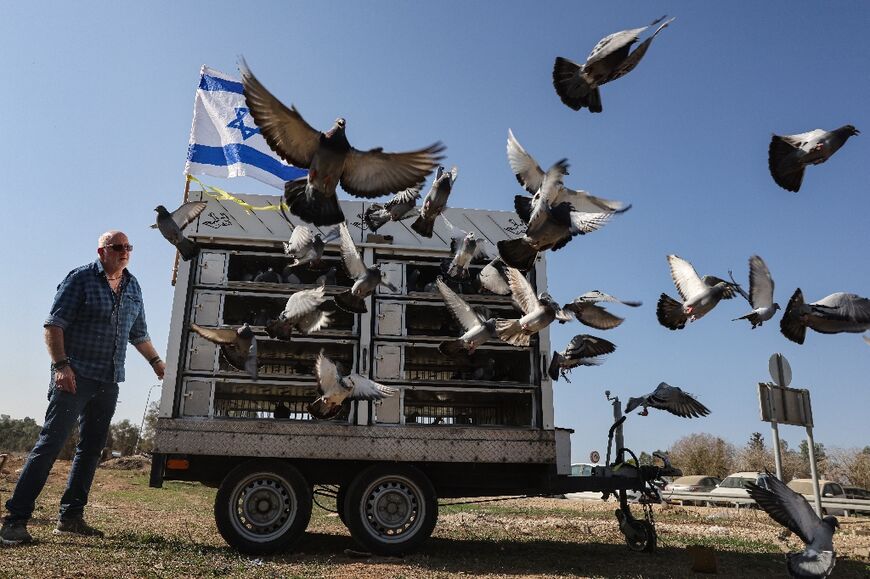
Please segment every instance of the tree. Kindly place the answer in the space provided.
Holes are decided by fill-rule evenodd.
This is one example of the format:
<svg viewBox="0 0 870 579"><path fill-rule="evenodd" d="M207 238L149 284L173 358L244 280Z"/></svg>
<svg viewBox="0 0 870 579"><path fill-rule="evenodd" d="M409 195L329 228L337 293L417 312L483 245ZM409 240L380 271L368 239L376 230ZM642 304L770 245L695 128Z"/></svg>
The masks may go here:
<svg viewBox="0 0 870 579"><path fill-rule="evenodd" d="M125 419L120 422L111 425L111 431L113 442L112 449L121 452L122 455L132 455L139 436L139 428L127 419Z"/></svg>
<svg viewBox="0 0 870 579"><path fill-rule="evenodd" d="M754 432L750 437L747 447L753 450L765 450L764 438L762 434L758 432Z"/></svg>
<svg viewBox="0 0 870 579"><path fill-rule="evenodd" d="M700 474L717 476L721 478L733 472L734 461L736 452L733 445L720 438L704 433L698 433L689 435L678 440L673 444L669 452L671 463L682 470L684 475Z"/></svg>
<svg viewBox="0 0 870 579"><path fill-rule="evenodd" d="M26 452L32 449L38 437L42 427L33 419L29 417L22 419L13 419L8 415L0 415L0 452Z"/></svg>
<svg viewBox="0 0 870 579"><path fill-rule="evenodd" d="M814 452L816 459L817 472L820 473L820 477L828 470L827 455L823 444L815 442L814 445ZM809 451L809 446L806 440L801 440L799 447L799 453L803 471L808 478L811 474Z"/></svg>
<svg viewBox="0 0 870 579"><path fill-rule="evenodd" d="M738 468L742 470L755 471L762 471L773 463L772 451L766 450L763 437L761 433L755 432L751 436L748 442L738 455Z"/></svg>
<svg viewBox="0 0 870 579"><path fill-rule="evenodd" d="M148 409L144 418L144 426L138 446L138 452L143 453L150 454L153 448L158 417L159 401L155 401L150 404Z"/></svg>

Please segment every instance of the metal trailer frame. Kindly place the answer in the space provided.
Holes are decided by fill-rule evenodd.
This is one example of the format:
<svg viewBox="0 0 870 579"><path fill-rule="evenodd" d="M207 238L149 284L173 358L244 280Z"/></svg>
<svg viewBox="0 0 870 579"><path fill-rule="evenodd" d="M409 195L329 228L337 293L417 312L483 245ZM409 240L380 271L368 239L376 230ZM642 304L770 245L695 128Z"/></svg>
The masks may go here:
<svg viewBox="0 0 870 579"><path fill-rule="evenodd" d="M634 519L626 499L626 489L652 493L651 480L660 474L659 469L624 464L619 420L609 434L618 433L616 462L596 470L592 477L570 477L570 430L554 427L552 382L548 377L549 330L542 331L529 351L527 383L478 382L459 379L430 384L402 376L407 348L431 348L440 336L408 336L401 322L382 332L381 323L394 312L403 317L409 304L439 304L430 294L380 292L370 300L369 311L355 319L350 327L292 339L296 347L349 347L352 369L401 389L401 394L380 404L362 402L350 404L343 421L266 420L264 404L288 392L314 392L312 375L269 375L253 384L221 365L217 348L187 331L190 321L213 326L228 325L224 318L231 301L285 299L293 287L229 280L233 259L281 260L281 243L288 239L293 225L307 225L276 211L248 212L232 200L219 200L194 192L189 198L208 200L208 207L186 233L200 244L203 252L194 260L177 264L168 349L151 472L151 486L160 487L164 479L197 481L219 488L215 510L219 531L231 545L246 553L267 553L288 548L304 530L310 515L312 485L338 485L337 506L353 537L371 551L389 554L411 551L429 536L437 518L437 497L552 495L582 491L614 493L621 498L617 518L630 548L649 551L656 547L655 528L647 505L647 520ZM449 233L439 219L432 239L421 238L402 222L386 224L376 235L366 232L361 217L369 203L341 201L352 234L367 264L378 258L403 289L407 263L431 264L449 255ZM410 397L448 390L457 396L530 400L528 424L517 426L465 424L408 423L404 403ZM522 235L525 229L513 213L448 208L444 214L453 223L494 243ZM219 417L218 396L235 388L271 392L235 414L252 418ZM546 261L542 254L531 274L538 291L546 291ZM238 195L255 207L279 202L269 196ZM476 296L475 303L502 307L510 302L499 296ZM493 356L506 349L515 358L518 348L486 344ZM398 349L397 368L384 366ZM335 243L327 245L327 253L335 259Z"/></svg>

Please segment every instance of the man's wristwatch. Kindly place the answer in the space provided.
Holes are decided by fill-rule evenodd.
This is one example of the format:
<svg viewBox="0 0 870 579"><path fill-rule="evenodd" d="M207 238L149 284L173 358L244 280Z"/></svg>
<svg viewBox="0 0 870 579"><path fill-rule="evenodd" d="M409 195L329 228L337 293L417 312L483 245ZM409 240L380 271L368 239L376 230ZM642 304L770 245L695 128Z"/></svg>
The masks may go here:
<svg viewBox="0 0 870 579"><path fill-rule="evenodd" d="M69 358L65 358L51 364L51 369L55 371L62 369L69 366L70 362Z"/></svg>

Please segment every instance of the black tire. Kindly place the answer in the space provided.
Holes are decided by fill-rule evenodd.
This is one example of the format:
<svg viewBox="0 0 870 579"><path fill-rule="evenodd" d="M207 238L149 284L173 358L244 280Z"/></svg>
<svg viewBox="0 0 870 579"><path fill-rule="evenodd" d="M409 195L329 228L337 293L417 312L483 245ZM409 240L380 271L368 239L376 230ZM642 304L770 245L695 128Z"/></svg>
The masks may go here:
<svg viewBox="0 0 870 579"><path fill-rule="evenodd" d="M634 533L630 536L626 535L625 539L628 546L632 551L641 552L651 552L655 551L657 544L657 534L654 527L647 520L635 520L631 523Z"/></svg>
<svg viewBox="0 0 870 579"><path fill-rule="evenodd" d="M367 550L382 555L399 555L410 552L418 547L431 535L437 521L438 512L437 497L433 486L426 476L415 467L399 464L378 464L364 470L354 479L348 488L345 503L346 523L354 539Z"/></svg>
<svg viewBox="0 0 870 579"><path fill-rule="evenodd" d="M336 499L336 509L339 517L342 523L347 527L346 500L348 484L341 484L338 488Z"/></svg>
<svg viewBox="0 0 870 579"><path fill-rule="evenodd" d="M300 538L309 523L312 507L312 496L309 484L296 468L287 463L275 460L253 460L244 463L232 470L223 480L216 495L214 508L216 524L221 535L230 546L245 554L269 554L288 549Z"/></svg>

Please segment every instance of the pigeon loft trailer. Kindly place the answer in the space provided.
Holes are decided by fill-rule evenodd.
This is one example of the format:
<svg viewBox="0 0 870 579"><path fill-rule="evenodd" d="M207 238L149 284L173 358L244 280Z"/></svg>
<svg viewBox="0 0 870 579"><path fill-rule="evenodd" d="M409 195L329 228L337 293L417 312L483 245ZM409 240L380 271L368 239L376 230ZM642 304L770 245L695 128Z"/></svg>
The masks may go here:
<svg viewBox="0 0 870 579"><path fill-rule="evenodd" d="M655 531L649 521L634 519L625 501L625 489L643 490L651 477L648 467L603 468L592 477L570 477L570 431L554 427L552 383L547 373L550 347L548 330L537 334L528 347L515 347L492 338L470 355L449 358L438 351L439 342L462 335L434 283L443 273L451 252L450 233L442 219L437 220L432 238L419 237L406 222L390 222L372 234L362 220L366 202L341 202L351 234L366 264L378 263L396 289L381 286L367 301L367 313L333 312L330 326L310 334L294 334L289 341L270 339L265 330L266 321L276 318L292 293L326 282L326 294L335 295L352 285L341 264L338 242L328 242L317 270L305 265L292 267L282 248L293 228L279 211L246 211L238 203L204 197L209 204L185 233L202 247L197 258L178 262L164 382L157 426L151 485L159 488L163 480L191 480L217 487L215 514L218 529L229 544L243 552L257 554L287 549L306 530L315 493L334 492L338 513L355 540L374 553L397 554L412 550L430 535L436 523L439 498L554 494L594 490L621 493L621 526L631 547L647 551L655 546ZM345 369L396 389L396 394L379 401L345 401L339 414L331 420L313 420L307 405L317 397L315 362L320 351ZM257 336L257 380L228 363L219 347L190 330L191 323L207 328L237 327L248 322ZM493 242L522 235L525 228L514 213L448 208L444 214L454 225ZM484 292L475 280L485 261L471 265L471 276L453 286L467 302L490 317L519 318L509 297ZM546 291L546 264L543 254L528 275L538 292ZM239 196L255 207L277 202L273 197ZM290 215L293 225L308 226ZM320 229L325 238L331 228Z"/></svg>

